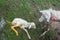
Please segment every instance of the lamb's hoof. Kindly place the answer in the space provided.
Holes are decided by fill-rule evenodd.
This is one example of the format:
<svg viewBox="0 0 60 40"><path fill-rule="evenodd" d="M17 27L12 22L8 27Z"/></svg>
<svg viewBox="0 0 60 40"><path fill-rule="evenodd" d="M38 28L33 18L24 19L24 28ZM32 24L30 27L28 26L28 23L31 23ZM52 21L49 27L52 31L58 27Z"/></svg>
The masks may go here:
<svg viewBox="0 0 60 40"><path fill-rule="evenodd" d="M31 37L28 38L31 39Z"/></svg>
<svg viewBox="0 0 60 40"><path fill-rule="evenodd" d="M18 34L15 35L18 36Z"/></svg>

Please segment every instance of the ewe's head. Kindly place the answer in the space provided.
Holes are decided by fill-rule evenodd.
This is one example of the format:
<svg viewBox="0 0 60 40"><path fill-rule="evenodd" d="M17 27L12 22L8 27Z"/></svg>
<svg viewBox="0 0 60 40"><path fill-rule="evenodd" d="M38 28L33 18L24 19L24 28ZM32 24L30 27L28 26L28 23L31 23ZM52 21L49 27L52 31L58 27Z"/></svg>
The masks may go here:
<svg viewBox="0 0 60 40"><path fill-rule="evenodd" d="M31 28L36 29L36 26L34 22L31 22L29 28L30 29Z"/></svg>
<svg viewBox="0 0 60 40"><path fill-rule="evenodd" d="M45 19L44 15L43 17L42 15L39 19L39 22L43 22Z"/></svg>
<svg viewBox="0 0 60 40"><path fill-rule="evenodd" d="M49 11L53 9L45 9L47 10L42 10L39 12L43 15L44 15L46 14L51 12Z"/></svg>
<svg viewBox="0 0 60 40"><path fill-rule="evenodd" d="M47 17L48 10L41 10L40 13L42 14L40 18L39 17L39 22L44 22L42 21L46 20L46 15Z"/></svg>
<svg viewBox="0 0 60 40"><path fill-rule="evenodd" d="M51 14L50 10L52 10L52 9L48 9L46 10L42 10L39 12L43 15L39 18L40 23L41 22L45 20L48 22L49 22L51 15Z"/></svg>

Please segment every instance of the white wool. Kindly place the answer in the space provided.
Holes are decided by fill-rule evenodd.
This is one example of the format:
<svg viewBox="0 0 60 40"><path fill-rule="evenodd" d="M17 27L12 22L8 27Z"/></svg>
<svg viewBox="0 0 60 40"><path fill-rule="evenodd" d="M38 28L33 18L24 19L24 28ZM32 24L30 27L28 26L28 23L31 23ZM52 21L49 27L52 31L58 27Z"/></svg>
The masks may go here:
<svg viewBox="0 0 60 40"><path fill-rule="evenodd" d="M16 18L12 21L12 25L15 21L17 25L15 26L22 25L22 27L26 28L28 28L26 27L31 28L33 24L34 27L36 27L34 22L28 22L25 20L21 18Z"/></svg>
<svg viewBox="0 0 60 40"><path fill-rule="evenodd" d="M42 15L39 19L40 20L41 18L41 21L46 20L47 20L48 23L49 21L51 16L50 11L46 10L41 10L43 11L39 11L43 14Z"/></svg>
<svg viewBox="0 0 60 40"><path fill-rule="evenodd" d="M43 14L42 15L39 19L40 23L41 22L45 20L48 22L50 21L51 16L55 16L57 20L60 20L60 11L58 10L59 11L55 10L52 10L54 9L50 8L46 10L42 10L39 12Z"/></svg>
<svg viewBox="0 0 60 40"><path fill-rule="evenodd" d="M45 19L48 23L50 20L50 18L55 17L56 19L54 20L58 21L56 20L60 20L60 11L58 10L54 10L51 8L50 8L46 10L41 10L40 13L42 13L41 17L39 18L39 22L43 22ZM42 33L41 36L44 36L50 29L50 27L48 27L48 30ZM56 25L54 27L55 29L59 29L55 27ZM54 23L56 24L55 21ZM52 24L53 24L53 23L52 22ZM53 27L53 26L52 25L52 27Z"/></svg>
<svg viewBox="0 0 60 40"><path fill-rule="evenodd" d="M52 12L52 16L53 14L59 21L60 17L60 11L58 10L59 11L54 10L50 12Z"/></svg>
<svg viewBox="0 0 60 40"><path fill-rule="evenodd" d="M15 26L21 25L25 27L26 27L28 26L28 22L25 20L20 18L16 18L12 21L12 25L15 21L17 25Z"/></svg>
<svg viewBox="0 0 60 40"><path fill-rule="evenodd" d="M27 30L27 29L24 28L30 28L28 29L32 28L36 29L36 26L34 22L28 22L25 20L20 18L16 18L12 21L12 25L14 26L11 27L18 27L18 26L22 28L20 29L23 29L27 34L29 39L31 39L31 38ZM15 31L16 35L18 35L18 33L19 32ZM13 24L16 23L15 25ZM21 25L23 26L20 26ZM14 30L14 29L13 28L13 30Z"/></svg>

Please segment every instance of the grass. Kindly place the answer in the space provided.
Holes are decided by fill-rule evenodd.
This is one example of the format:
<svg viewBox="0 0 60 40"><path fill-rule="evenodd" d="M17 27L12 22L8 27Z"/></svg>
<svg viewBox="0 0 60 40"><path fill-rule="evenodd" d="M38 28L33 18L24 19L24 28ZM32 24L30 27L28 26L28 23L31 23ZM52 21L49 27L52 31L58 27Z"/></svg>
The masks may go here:
<svg viewBox="0 0 60 40"><path fill-rule="evenodd" d="M53 40L53 37L54 35L53 34L54 34L54 31L53 30L50 30L44 37L40 38L40 36L43 30L40 28L44 26L41 26L41 24L39 22L38 19L40 17L39 15L33 6L35 5L31 6L32 4L30 3L30 0L0 0L0 10L2 10L2 11L0 11L1 13L0 13L0 16L6 16L6 18L7 20L12 21L15 17L19 17L25 19L25 20L29 21L29 22L32 21L36 23L37 26L37 29L35 30L34 29L31 29L29 30L29 29L27 29L32 38L31 40ZM26 34L23 30L21 30L22 29L16 28L19 31L19 36L16 36L15 33L11 30L10 25L8 23L5 25L5 29L3 31L2 30L0 31L0 35L3 33L4 33L5 37L6 40L29 40ZM60 4L60 1L59 0L33 0L36 3L36 5L38 5L40 7L40 9L46 9L52 7L50 6L50 3L51 5L54 4L55 6L60 7L59 3ZM2 40L2 37L0 36L0 40ZM55 1L53 2L53 1ZM7 6L9 6L7 7ZM32 1L32 0L31 0Z"/></svg>

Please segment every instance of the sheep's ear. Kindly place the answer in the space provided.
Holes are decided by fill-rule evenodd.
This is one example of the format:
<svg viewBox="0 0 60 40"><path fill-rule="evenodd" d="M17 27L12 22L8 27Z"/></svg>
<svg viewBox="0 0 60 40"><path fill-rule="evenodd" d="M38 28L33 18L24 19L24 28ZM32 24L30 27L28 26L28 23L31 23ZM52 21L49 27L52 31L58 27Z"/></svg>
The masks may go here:
<svg viewBox="0 0 60 40"><path fill-rule="evenodd" d="M30 30L31 26L31 24L29 27Z"/></svg>
<svg viewBox="0 0 60 40"><path fill-rule="evenodd" d="M44 11L39 11L42 12Z"/></svg>

